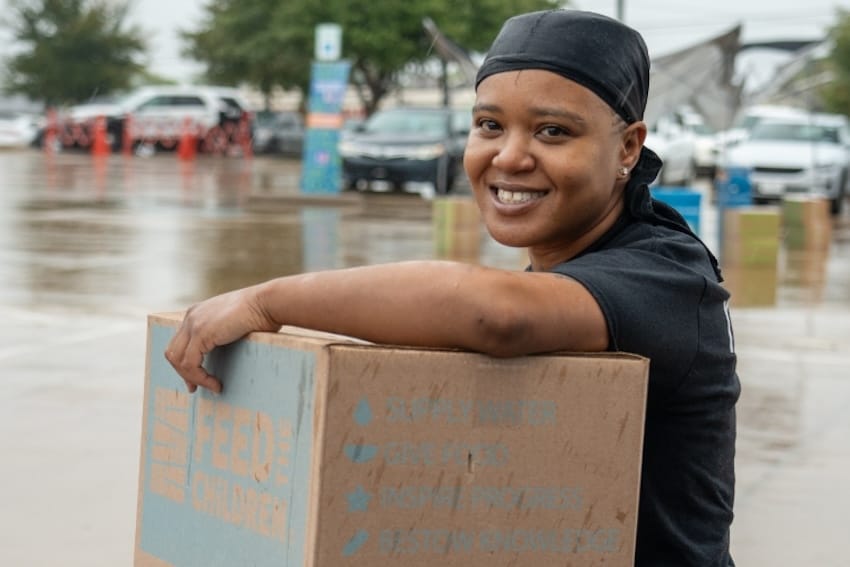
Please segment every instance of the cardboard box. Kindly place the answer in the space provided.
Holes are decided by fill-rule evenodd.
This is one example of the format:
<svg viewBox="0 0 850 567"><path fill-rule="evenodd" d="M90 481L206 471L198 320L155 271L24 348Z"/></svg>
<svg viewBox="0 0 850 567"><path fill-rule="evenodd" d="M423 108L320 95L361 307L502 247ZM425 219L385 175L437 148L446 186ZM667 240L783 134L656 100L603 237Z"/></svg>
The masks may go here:
<svg viewBox="0 0 850 567"><path fill-rule="evenodd" d="M438 258L473 262L477 262L480 254L481 244L481 227L480 212L474 199L467 197L455 197L435 197L432 206L432 220L434 235L434 242L435 256Z"/></svg>
<svg viewBox="0 0 850 567"><path fill-rule="evenodd" d="M496 359L474 353L379 346L293 328L276 333L258 333L209 355L207 368L224 381L224 393L219 396L202 391L190 396L162 355L180 320L175 315L150 316L135 558L135 567L240 566L338 567L355 566L497 566L584 565L627 566L633 563L648 366L647 359L625 354L559 355Z"/></svg>
<svg viewBox="0 0 850 567"><path fill-rule="evenodd" d="M721 255L723 266L736 267L773 267L777 266L780 238L780 215L778 209L746 207L726 210L724 214L722 250Z"/></svg>
<svg viewBox="0 0 850 567"><path fill-rule="evenodd" d="M824 250L828 249L832 235L832 218L830 212L830 201L822 197L800 196L786 196L783 200L782 207L783 235L785 244L788 249Z"/></svg>
<svg viewBox="0 0 850 567"><path fill-rule="evenodd" d="M724 286L730 293L732 305L738 307L764 307L776 305L778 290L778 268L775 264L771 266L731 266L723 268Z"/></svg>
<svg viewBox="0 0 850 567"><path fill-rule="evenodd" d="M806 305L814 305L822 303L827 286L829 255L828 251L822 250L788 249L784 255L783 274L782 280L785 293L791 297L795 303Z"/></svg>

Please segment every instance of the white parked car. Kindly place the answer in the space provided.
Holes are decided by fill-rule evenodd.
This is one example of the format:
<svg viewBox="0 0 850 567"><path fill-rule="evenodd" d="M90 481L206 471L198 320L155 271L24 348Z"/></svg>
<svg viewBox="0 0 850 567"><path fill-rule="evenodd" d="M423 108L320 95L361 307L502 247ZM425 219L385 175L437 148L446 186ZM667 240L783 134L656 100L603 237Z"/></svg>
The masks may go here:
<svg viewBox="0 0 850 567"><path fill-rule="evenodd" d="M34 143L38 135L44 119L38 115L21 112L9 111L0 111L0 147L4 148L25 147Z"/></svg>
<svg viewBox="0 0 850 567"><path fill-rule="evenodd" d="M648 132L645 142L645 146L654 151L663 160L663 165L655 183L662 186L678 185L688 187L692 185L696 177L695 144L694 135L680 124L672 120L661 119Z"/></svg>
<svg viewBox="0 0 850 567"><path fill-rule="evenodd" d="M708 125L700 121L701 122L690 122L686 124L693 137L694 147L694 159L697 175L703 175L714 178L720 148L716 134Z"/></svg>
<svg viewBox="0 0 850 567"><path fill-rule="evenodd" d="M153 86L141 88L114 102L84 104L72 107L66 115L63 144L67 146L88 146L91 142L90 130L77 128L80 124L90 128L92 121L99 117L106 118L108 142L116 149L120 148L124 135L128 116L132 116L132 127L129 131L133 143L149 143L173 148L183 132L184 124L188 118L200 140L212 150L233 141L240 122L247 114L247 105L236 89L210 86Z"/></svg>
<svg viewBox="0 0 850 567"><path fill-rule="evenodd" d="M850 168L850 125L847 118L842 115L822 114L805 114L797 116L764 119L751 130L747 138L727 148L722 163L723 167L743 167L749 169L753 199L756 203L778 201L785 195L793 193L823 195L831 200L833 214L840 212L844 198L848 195L848 172Z"/></svg>
<svg viewBox="0 0 850 567"><path fill-rule="evenodd" d="M726 147L736 144L746 139L751 131L760 123L765 120L802 117L809 113L802 108L774 105L756 105L740 110L731 128L716 134L717 142L721 151Z"/></svg>

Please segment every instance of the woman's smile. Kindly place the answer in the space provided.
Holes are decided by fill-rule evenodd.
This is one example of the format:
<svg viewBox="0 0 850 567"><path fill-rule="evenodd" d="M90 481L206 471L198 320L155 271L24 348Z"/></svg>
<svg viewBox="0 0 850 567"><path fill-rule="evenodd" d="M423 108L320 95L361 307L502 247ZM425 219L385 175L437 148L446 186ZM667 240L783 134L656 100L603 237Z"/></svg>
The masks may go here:
<svg viewBox="0 0 850 567"><path fill-rule="evenodd" d="M499 210L504 213L516 213L524 211L528 206L536 204L540 200L549 194L549 190L532 188L519 185L500 183L490 185L490 191Z"/></svg>

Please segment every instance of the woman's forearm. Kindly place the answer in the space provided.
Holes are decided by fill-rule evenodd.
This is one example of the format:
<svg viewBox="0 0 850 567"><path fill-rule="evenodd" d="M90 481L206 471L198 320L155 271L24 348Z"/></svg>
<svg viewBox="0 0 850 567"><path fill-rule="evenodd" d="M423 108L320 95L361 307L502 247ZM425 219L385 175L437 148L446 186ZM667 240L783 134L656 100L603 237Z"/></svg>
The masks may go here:
<svg viewBox="0 0 850 567"><path fill-rule="evenodd" d="M166 356L193 392L199 385L220 392L221 384L203 368L204 355L253 331L273 331L285 324L352 336L378 343L426 347L460 348L497 356L514 356L559 350L604 350L608 344L607 323L595 299L576 281L546 273L521 273L449 262L419 261L319 272L285 277L213 297L190 308L178 332L168 346Z"/></svg>
<svg viewBox="0 0 850 567"><path fill-rule="evenodd" d="M256 287L258 303L270 319L280 324L292 325L354 336L375 342L416 346L451 347L465 348L497 354L498 344L510 340L511 334L520 332L521 318L511 314L507 297L510 293L511 281L521 274L450 262L421 261L379 265L304 274L272 280Z"/></svg>

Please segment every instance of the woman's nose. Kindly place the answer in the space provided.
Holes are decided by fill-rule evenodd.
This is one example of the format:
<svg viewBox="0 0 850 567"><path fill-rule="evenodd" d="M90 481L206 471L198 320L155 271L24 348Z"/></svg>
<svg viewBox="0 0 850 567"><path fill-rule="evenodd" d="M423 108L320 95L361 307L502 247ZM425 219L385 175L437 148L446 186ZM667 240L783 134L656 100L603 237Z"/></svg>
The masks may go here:
<svg viewBox="0 0 850 567"><path fill-rule="evenodd" d="M524 137L517 135L503 137L503 143L494 157L492 161L493 166L502 170L510 172L526 171L534 168L534 159L530 152L529 141Z"/></svg>

